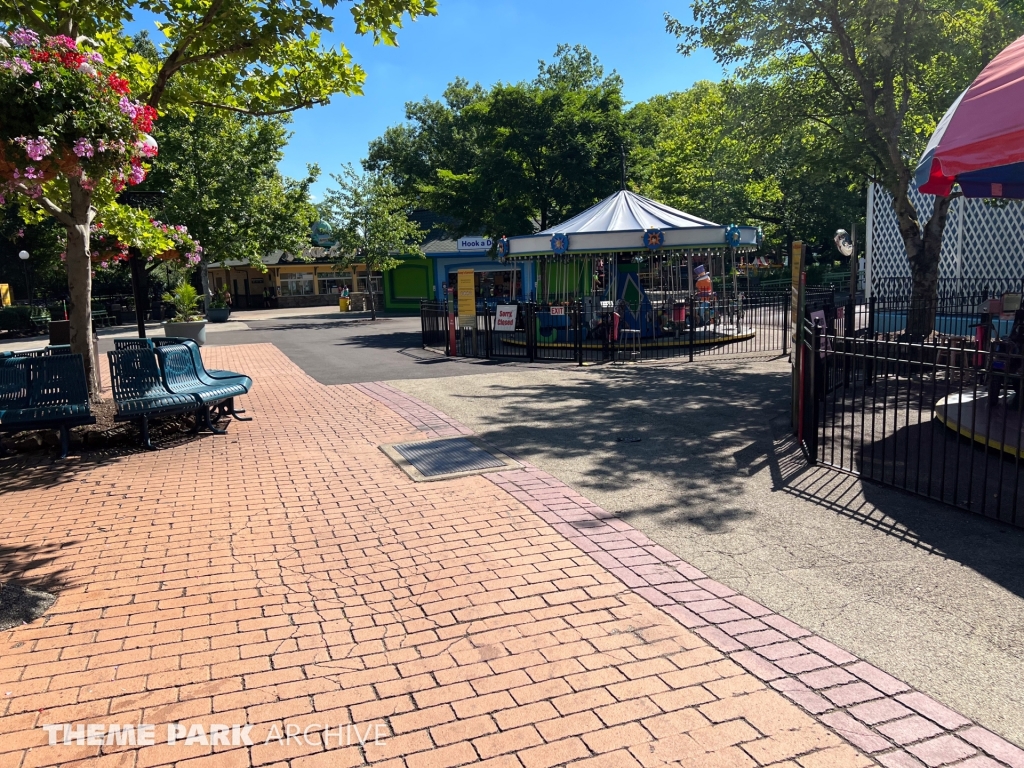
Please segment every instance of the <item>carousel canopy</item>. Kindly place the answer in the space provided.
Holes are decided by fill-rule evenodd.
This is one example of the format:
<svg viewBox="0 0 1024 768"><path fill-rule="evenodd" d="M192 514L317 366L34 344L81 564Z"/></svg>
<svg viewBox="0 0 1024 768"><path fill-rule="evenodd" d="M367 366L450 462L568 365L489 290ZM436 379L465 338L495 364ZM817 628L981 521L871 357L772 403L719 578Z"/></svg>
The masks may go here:
<svg viewBox="0 0 1024 768"><path fill-rule="evenodd" d="M929 142L916 170L916 178L920 191L935 195L948 196L957 182L966 197L1024 198L1024 37L1020 37L988 64L970 86L960 95L942 118Z"/></svg>
<svg viewBox="0 0 1024 768"><path fill-rule="evenodd" d="M535 234L508 238L508 255L514 257L534 256L566 253L577 254L616 251L653 251L657 250L723 248L730 244L746 249L758 246L758 230L754 227L723 226L694 216L623 189L559 225ZM727 235L731 236L731 243L727 241Z"/></svg>

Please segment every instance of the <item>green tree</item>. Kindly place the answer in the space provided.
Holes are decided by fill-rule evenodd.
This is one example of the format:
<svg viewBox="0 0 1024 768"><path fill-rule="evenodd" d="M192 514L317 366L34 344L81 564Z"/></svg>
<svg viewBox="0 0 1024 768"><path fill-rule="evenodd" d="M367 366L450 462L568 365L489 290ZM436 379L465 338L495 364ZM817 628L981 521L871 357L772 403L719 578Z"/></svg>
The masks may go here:
<svg viewBox="0 0 1024 768"><path fill-rule="evenodd" d="M621 78L615 73L606 76L598 60L583 46L559 45L552 63L540 62L535 80L516 84L499 83L487 91L458 79L447 88L443 102L426 101L407 105L408 124L389 129L382 138L372 143L365 168L385 173L420 205L457 221L455 234L519 234L547 228L596 202L620 186L622 149L626 141Z"/></svg>
<svg viewBox="0 0 1024 768"><path fill-rule="evenodd" d="M739 222L763 226L767 246L789 243L798 238L813 243L828 243L836 227L861 217L863 208L863 181L847 168L831 135L815 124L802 121L790 122L785 111L777 112L776 95L770 86L737 83L727 80L721 83L699 82L685 92L659 96L633 107L627 119L634 124L632 133L644 139L635 145L631 159L631 172L643 193L697 215L718 222Z"/></svg>
<svg viewBox="0 0 1024 768"><path fill-rule="evenodd" d="M375 272L385 273L402 263L398 256L424 256L419 247L425 234L416 223L410 220L411 208L394 181L381 173L367 172L360 175L348 164L340 174L331 174L337 186L328 189L321 207L321 214L338 236L338 269L349 269L354 262L364 263L369 277ZM374 292L369 289L371 319L377 319Z"/></svg>
<svg viewBox="0 0 1024 768"><path fill-rule="evenodd" d="M202 107L191 119L175 115L160 121L156 135L162 149L145 186L166 191L165 214L170 220L183 224L203 243L202 284L207 302L209 298L208 264L229 260L249 261L254 267L263 268L262 256L276 249L299 253L309 244L310 228L317 214L309 196L309 188L320 172L314 165L303 180L285 179L277 169L289 137L287 116L255 117Z"/></svg>
<svg viewBox="0 0 1024 768"><path fill-rule="evenodd" d="M335 0L318 4L297 0L146 0L78 0L71 2L0 0L0 27L26 27L44 36L63 35L74 41L85 35L129 80L147 108L192 114L201 106L259 115L277 114L328 102L333 94L360 94L365 75L342 44L336 48L324 46L321 35L333 32ZM72 297L71 330L72 348L91 362L91 282L89 228L100 207L117 207L112 194L94 199L94 190L75 175L59 180L64 190L55 201L52 188L29 203L31 218L41 213L55 217L66 227L69 290ZM436 14L436 0L363 0L350 7L356 34L372 34L375 41L395 46L397 31L407 14L411 18ZM155 15L164 39L157 57L150 56L148 48L122 34L136 11ZM108 116L79 109L70 113L105 121ZM99 383L91 364L86 363L91 392ZM18 127L19 131L3 138L37 134ZM104 129L94 124L87 133L90 139Z"/></svg>
<svg viewBox="0 0 1024 768"><path fill-rule="evenodd" d="M66 289L67 279L60 255L63 250L63 228L53 219L47 218L34 225L26 225L21 218L15 205L6 205L0 212L0 283L9 283L14 297L21 297L26 290L25 279L27 271L32 296L49 295L56 290L61 296ZM18 254L21 250L29 251L30 259L23 263Z"/></svg>
<svg viewBox="0 0 1024 768"><path fill-rule="evenodd" d="M916 161L943 111L1000 49L1022 32L1020 16L996 0L967 0L953 5L943 0L750 0L734 3L693 0L693 25L685 25L667 16L668 30L681 38L680 51L686 53L705 46L743 82L766 85L785 95L784 108L790 119L816 124L843 146L842 157L864 177L879 181L893 195L895 211L911 265L914 307L908 319L908 334L921 337L933 331L941 240L951 197L937 197L931 217L924 222L908 196Z"/></svg>
<svg viewBox="0 0 1024 768"><path fill-rule="evenodd" d="M55 2L0 0L0 24L28 27L43 35L87 36L100 42L122 71L134 66L133 81L144 86L145 102L154 108L191 110L205 105L258 114L290 111L328 102L334 94L360 94L366 75L343 44L335 48L323 45L322 36L334 32L336 0L317 2L267 0L88 0ZM397 45L397 32L407 14L411 19L436 14L436 0L360 0L350 8L356 34L372 34L376 44ZM121 33L139 12L153 15L164 38L158 58L154 60Z"/></svg>

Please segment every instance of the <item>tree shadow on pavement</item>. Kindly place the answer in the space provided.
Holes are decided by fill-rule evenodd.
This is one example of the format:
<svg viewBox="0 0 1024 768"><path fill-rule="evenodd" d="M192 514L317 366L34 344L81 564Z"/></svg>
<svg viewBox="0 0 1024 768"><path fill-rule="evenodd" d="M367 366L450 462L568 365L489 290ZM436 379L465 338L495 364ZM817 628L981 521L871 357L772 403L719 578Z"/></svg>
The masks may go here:
<svg viewBox="0 0 1024 768"><path fill-rule="evenodd" d="M709 361L687 366L602 367L587 375L544 381L524 379L521 384L498 383L454 397L487 399L494 406L483 414L482 436L508 452L543 466L547 457L573 469L579 489L615 492L629 501L627 509L609 509L625 520L654 517L700 534L721 533L750 522L747 533L757 534L756 496L748 494L750 478L769 470L772 489L821 508L821 514L839 514L881 532L971 568L1019 596L1024 596L1024 572L1019 566L1024 546L1024 532L932 501L870 483L832 469L808 466L789 432L790 379L787 370L726 361Z"/></svg>
<svg viewBox="0 0 1024 768"><path fill-rule="evenodd" d="M794 497L814 504L937 556L952 560L975 571L1020 597L1024 597L1024 571L1021 567L1021 554L1024 550L1024 531L1006 524L826 467L809 465L789 427L789 416L785 415L771 420L774 442L771 466L774 487ZM889 437L888 455L895 455L891 448L908 440L918 444L931 436L932 424L922 424L900 430L908 433L897 438ZM881 441L864 447L860 454L865 466L882 454ZM938 481L939 469L935 470L933 483ZM894 469L889 467L887 477L891 478Z"/></svg>
<svg viewBox="0 0 1024 768"><path fill-rule="evenodd" d="M105 447L73 446L71 454L64 460L54 459L54 449L48 448L22 453L10 453L0 458L0 494L6 495L14 492L53 487L63 484L77 482L81 474L134 455L149 453L139 442L139 435L135 427L124 424L110 431L113 435L111 444ZM150 424L151 441L157 451L188 444L200 439L223 439L226 435L216 435L206 432L195 434L179 420L166 420Z"/></svg>
<svg viewBox="0 0 1024 768"><path fill-rule="evenodd" d="M63 539L59 541L37 544L26 543L15 545L5 543L0 545L0 584L19 587L25 589L55 594L68 586L66 568L56 568L52 567L62 549L76 546L79 542L69 539Z"/></svg>

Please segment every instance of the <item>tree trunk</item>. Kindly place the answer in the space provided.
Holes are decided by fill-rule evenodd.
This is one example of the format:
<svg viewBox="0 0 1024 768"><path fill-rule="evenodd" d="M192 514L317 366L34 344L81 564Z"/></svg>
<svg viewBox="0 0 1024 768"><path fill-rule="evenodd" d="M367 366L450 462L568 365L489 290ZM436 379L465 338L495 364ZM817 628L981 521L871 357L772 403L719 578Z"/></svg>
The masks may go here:
<svg viewBox="0 0 1024 768"><path fill-rule="evenodd" d="M82 217L76 209L74 217L77 223L73 226L66 226L67 235L66 263L70 300L68 316L70 323L70 340L72 352L82 354L90 396L94 399L98 398L99 388L99 380L92 342L91 297L91 284L92 274L90 254L90 229L88 212Z"/></svg>
<svg viewBox="0 0 1024 768"><path fill-rule="evenodd" d="M936 197L932 215L922 230L916 211L910 201L907 192L907 185L903 185L894 201L900 233L904 241L910 265L912 286L907 318L906 334L912 341L923 341L934 331L938 300L939 263L942 239L951 197Z"/></svg>
<svg viewBox="0 0 1024 768"><path fill-rule="evenodd" d="M204 314L208 315L210 307L211 299L208 266L207 262L204 260L200 262L201 283L204 302Z"/></svg>
<svg viewBox="0 0 1024 768"><path fill-rule="evenodd" d="M369 295L371 317L371 321L376 321L375 297L372 285L371 278L372 273L368 269L367 284L367 291Z"/></svg>

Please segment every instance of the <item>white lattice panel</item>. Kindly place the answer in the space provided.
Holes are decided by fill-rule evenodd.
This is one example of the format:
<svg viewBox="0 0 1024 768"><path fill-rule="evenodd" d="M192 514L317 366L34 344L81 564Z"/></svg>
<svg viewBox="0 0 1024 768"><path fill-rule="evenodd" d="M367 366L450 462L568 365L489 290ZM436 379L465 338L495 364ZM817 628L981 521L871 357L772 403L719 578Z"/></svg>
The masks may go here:
<svg viewBox="0 0 1024 768"><path fill-rule="evenodd" d="M998 205L988 200L959 198L951 204L943 237L940 264L940 279L944 282L953 281L957 276L958 231L960 220L959 206L964 206L961 279L972 284L991 281L996 290L1024 280L1024 204L1020 201L1001 201ZM873 294L885 293L890 286L910 277L909 263L889 193L876 184L874 192L871 280ZM923 222L928 220L932 212L934 196L921 194L914 188L909 196Z"/></svg>

